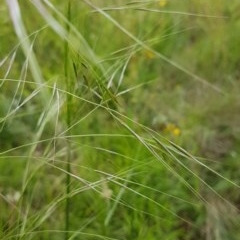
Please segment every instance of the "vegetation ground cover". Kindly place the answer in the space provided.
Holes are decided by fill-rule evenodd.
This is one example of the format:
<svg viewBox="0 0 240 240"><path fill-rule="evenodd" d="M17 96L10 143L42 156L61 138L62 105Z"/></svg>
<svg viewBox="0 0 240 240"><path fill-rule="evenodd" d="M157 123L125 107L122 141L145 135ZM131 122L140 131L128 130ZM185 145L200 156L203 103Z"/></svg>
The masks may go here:
<svg viewBox="0 0 240 240"><path fill-rule="evenodd" d="M22 2L6 0L0 4L1 31L0 56L0 213L0 239L160 239L203 239L212 240L239 239L240 175L239 171L240 141L239 112L240 108L239 85L239 4L237 0L229 2L223 0L201 1L186 0L182 1L129 1L125 0L105 1L60 1L37 0Z"/></svg>

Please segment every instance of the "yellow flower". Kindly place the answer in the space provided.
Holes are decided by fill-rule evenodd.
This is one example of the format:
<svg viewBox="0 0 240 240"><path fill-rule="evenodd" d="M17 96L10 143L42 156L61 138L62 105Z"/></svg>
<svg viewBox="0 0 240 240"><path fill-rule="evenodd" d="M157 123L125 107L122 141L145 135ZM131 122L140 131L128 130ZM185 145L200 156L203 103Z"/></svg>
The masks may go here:
<svg viewBox="0 0 240 240"><path fill-rule="evenodd" d="M181 134L181 130L174 124L173 123L170 123L166 124L166 125L164 129L164 132L169 133L177 137L178 136Z"/></svg>
<svg viewBox="0 0 240 240"><path fill-rule="evenodd" d="M152 59L156 56L155 55L152 51L147 50L146 49L145 54L148 59Z"/></svg>
<svg viewBox="0 0 240 240"><path fill-rule="evenodd" d="M161 7L165 7L168 1L169 0L160 0L159 3L160 8Z"/></svg>
<svg viewBox="0 0 240 240"><path fill-rule="evenodd" d="M175 136L179 136L181 134L181 130L179 128L175 127L172 132L173 135Z"/></svg>

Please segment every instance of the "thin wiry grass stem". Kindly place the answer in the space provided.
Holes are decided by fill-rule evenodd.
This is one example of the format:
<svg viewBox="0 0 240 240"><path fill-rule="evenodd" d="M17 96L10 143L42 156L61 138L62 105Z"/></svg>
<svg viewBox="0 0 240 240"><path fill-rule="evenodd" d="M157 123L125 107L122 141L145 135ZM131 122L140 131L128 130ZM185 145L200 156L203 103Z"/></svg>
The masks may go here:
<svg viewBox="0 0 240 240"><path fill-rule="evenodd" d="M71 168L70 170L71 158L72 158L71 153L71 142L67 140L67 153L66 174L66 195L69 196L70 190L70 176ZM65 61L64 66L66 86L68 92L72 91L71 90L71 84L69 76L69 45L66 39L65 44ZM68 197L66 198L65 217L65 239L67 240L69 237L69 228L70 222L69 224L70 216L70 198ZM67 94L67 114L66 116L67 128L70 129L71 121L71 96ZM70 0L69 0L67 4L67 18L70 22L71 18L71 5ZM68 24L67 26L67 32L71 31L70 30Z"/></svg>

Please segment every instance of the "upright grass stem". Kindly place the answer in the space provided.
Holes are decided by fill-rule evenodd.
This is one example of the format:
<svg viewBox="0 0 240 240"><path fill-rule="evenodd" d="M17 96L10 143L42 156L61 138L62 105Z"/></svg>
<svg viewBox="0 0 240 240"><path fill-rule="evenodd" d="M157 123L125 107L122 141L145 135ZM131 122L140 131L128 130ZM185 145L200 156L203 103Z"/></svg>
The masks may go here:
<svg viewBox="0 0 240 240"><path fill-rule="evenodd" d="M66 178L66 197L65 218L65 239L67 240L69 237L69 231L70 223L69 225L70 215L70 201L69 197L70 189L70 175L71 169L70 165L72 156L71 155L71 142L67 140L67 154L66 173L67 171ZM71 83L69 69L69 44L67 40L65 42L65 47L64 45L65 50L64 59L65 59L64 66L65 78L66 84L66 88L67 92L71 92ZM67 109L67 113L66 118L67 127L71 132L70 128L71 122L71 104L72 98L70 94L67 94L66 105ZM71 5L70 0L69 0L67 4L67 17L68 21L71 21ZM70 30L69 25L68 23L66 27L68 34Z"/></svg>

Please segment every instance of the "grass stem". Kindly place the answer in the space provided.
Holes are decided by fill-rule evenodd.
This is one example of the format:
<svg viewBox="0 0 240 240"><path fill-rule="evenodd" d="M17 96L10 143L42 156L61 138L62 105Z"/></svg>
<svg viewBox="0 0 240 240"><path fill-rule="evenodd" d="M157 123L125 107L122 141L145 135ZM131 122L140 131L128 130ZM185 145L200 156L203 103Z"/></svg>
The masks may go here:
<svg viewBox="0 0 240 240"><path fill-rule="evenodd" d="M65 239L67 240L69 237L69 231L70 225L69 221L70 217L70 201L69 196L68 198L71 189L70 188L70 175L71 169L70 164L72 156L71 155L71 142L67 140L67 156L66 173L67 171L66 178L66 196L65 217ZM65 42L65 52L64 57L65 61L64 66L65 77L66 85L67 92L71 92L71 84L69 76L69 45L67 39ZM67 96L67 114L66 116L67 128L70 129L71 121L71 97L68 93ZM69 0L67 4L67 18L70 22L71 18L71 5L70 0ZM69 25L66 25L68 34L70 30Z"/></svg>

